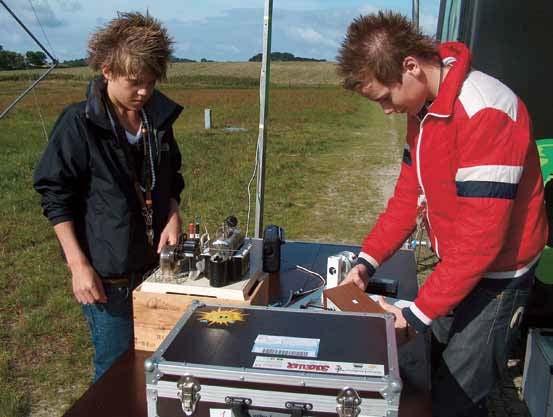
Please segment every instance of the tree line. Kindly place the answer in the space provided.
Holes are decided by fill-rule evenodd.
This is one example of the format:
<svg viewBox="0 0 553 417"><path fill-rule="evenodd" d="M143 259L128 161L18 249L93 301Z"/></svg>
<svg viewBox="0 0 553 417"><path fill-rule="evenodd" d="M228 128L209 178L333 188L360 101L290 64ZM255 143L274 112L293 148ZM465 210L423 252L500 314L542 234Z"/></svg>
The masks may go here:
<svg viewBox="0 0 553 417"><path fill-rule="evenodd" d="M294 54L286 52L271 52L271 61L302 61L321 62L325 62L325 59L320 59L308 58L298 57L294 56ZM258 53L249 59L249 62L262 62L262 53Z"/></svg>
<svg viewBox="0 0 553 417"><path fill-rule="evenodd" d="M28 51L24 54L12 51L6 50L0 44L0 70L13 70L35 68L43 67L47 65L47 55L41 51ZM307 61L324 62L324 59L320 59L297 57L290 53L286 52L271 52L271 61ZM59 64L60 67L79 67L88 65L85 58L80 59L66 60ZM197 62L189 59L171 56L171 62ZM248 62L261 62L263 54L259 53L250 58ZM200 62L214 62L203 57Z"/></svg>
<svg viewBox="0 0 553 417"><path fill-rule="evenodd" d="M24 55L17 52L6 50L0 44L0 70L10 70L23 69L31 67L41 67L46 65L47 57L45 53L41 51L27 51Z"/></svg>

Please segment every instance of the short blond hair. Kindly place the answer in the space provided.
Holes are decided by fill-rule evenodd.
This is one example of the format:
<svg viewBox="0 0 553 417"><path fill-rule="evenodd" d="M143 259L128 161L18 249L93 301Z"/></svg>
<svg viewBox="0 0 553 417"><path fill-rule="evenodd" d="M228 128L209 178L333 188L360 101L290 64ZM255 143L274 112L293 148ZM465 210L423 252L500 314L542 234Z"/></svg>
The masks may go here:
<svg viewBox="0 0 553 417"><path fill-rule="evenodd" d="M99 71L106 65L115 77L124 76L134 78L141 78L146 72L155 76L158 81L166 78L168 65L172 52L173 41L169 36L166 29L159 21L148 14L144 15L138 12L118 13L117 17L91 35L88 45L88 64L94 71Z"/></svg>

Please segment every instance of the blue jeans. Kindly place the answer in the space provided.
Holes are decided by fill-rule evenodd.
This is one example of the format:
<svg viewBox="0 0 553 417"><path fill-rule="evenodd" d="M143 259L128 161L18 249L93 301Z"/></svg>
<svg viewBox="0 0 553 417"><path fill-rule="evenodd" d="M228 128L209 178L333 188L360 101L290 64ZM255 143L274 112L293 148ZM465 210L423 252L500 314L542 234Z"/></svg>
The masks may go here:
<svg viewBox="0 0 553 417"><path fill-rule="evenodd" d="M488 415L486 404L487 398L504 373L511 346L520 327L523 312L527 302L535 271L532 270L523 276L511 281L484 279L477 286L455 309L452 314L435 320L432 324L432 417L482 417Z"/></svg>
<svg viewBox="0 0 553 417"><path fill-rule="evenodd" d="M94 304L83 305L83 311L91 333L91 337L95 352L94 357L94 382L96 382L122 354L128 350L132 343L133 339L132 298L132 286L114 286L104 283L104 288L107 298L107 303L103 304L98 303Z"/></svg>

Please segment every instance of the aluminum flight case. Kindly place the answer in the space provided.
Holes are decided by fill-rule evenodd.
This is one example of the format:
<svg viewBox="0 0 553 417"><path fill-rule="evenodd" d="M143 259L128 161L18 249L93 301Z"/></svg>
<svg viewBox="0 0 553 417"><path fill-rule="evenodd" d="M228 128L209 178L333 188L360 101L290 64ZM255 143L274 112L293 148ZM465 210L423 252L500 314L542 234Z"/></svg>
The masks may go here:
<svg viewBox="0 0 553 417"><path fill-rule="evenodd" d="M396 339L392 314L354 313L260 307L213 306L194 302L152 356L145 361L147 407L148 417L174 417L185 416L208 417L283 417L288 416L397 417L402 384L399 373Z"/></svg>

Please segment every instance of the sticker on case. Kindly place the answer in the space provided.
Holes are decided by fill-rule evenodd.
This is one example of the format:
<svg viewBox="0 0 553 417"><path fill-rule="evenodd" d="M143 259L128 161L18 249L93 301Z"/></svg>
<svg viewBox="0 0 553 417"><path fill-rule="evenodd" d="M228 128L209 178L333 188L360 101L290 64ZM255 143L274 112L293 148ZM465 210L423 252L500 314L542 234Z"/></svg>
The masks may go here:
<svg viewBox="0 0 553 417"><path fill-rule="evenodd" d="M353 363L345 362L324 361L289 358L258 356L254 360L253 368L259 368L290 371L344 375L371 376L380 377L384 376L384 366L376 364Z"/></svg>
<svg viewBox="0 0 553 417"><path fill-rule="evenodd" d="M233 324L237 322L241 322L245 321L246 314L241 311L232 309L230 310L226 309L222 310L220 309L204 312L199 312L199 321L206 322L210 326L215 324L226 325Z"/></svg>

